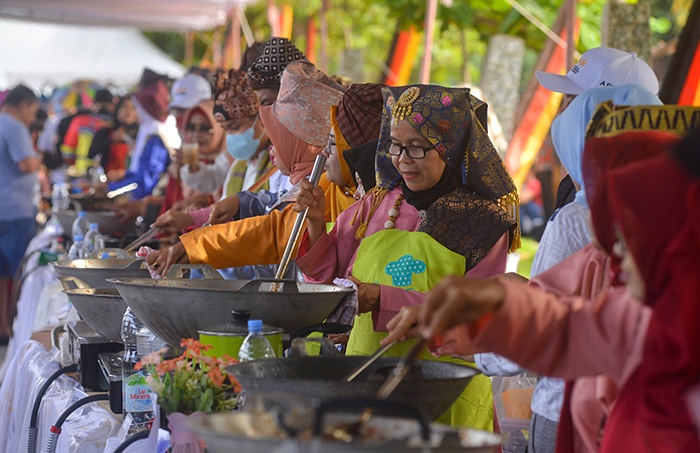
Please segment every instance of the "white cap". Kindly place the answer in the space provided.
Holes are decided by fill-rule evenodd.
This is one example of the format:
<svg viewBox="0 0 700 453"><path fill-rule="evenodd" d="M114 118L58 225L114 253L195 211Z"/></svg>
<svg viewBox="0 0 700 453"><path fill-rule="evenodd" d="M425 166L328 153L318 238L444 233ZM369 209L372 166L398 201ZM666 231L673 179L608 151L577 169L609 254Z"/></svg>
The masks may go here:
<svg viewBox="0 0 700 453"><path fill-rule="evenodd" d="M580 59L573 67L566 76L536 70L536 76L541 85L551 91L577 95L588 89L600 86L616 86L628 84L636 84L657 95L659 88L659 81L650 66L637 57L636 53L623 51L618 49L603 47L597 47L584 52Z"/></svg>
<svg viewBox="0 0 700 453"><path fill-rule="evenodd" d="M212 97L212 91L210 83L202 76L195 74L188 74L174 83L171 90L172 101L168 108L191 109L199 103Z"/></svg>

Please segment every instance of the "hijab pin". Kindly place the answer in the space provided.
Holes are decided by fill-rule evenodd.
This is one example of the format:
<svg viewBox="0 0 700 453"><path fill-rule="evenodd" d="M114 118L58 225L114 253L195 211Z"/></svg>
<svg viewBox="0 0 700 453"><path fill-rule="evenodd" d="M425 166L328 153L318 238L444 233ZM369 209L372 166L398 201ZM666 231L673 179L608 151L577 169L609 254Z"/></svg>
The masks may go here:
<svg viewBox="0 0 700 453"><path fill-rule="evenodd" d="M413 86L404 91L392 109L392 116L395 120L395 124L402 120L411 113L413 103L416 101L420 94L420 88Z"/></svg>

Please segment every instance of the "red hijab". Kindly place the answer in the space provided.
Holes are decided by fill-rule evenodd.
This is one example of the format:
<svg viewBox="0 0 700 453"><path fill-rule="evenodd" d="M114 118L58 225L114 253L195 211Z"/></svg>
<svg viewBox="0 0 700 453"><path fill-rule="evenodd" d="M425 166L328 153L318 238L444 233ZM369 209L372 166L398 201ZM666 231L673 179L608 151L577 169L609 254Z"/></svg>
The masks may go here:
<svg viewBox="0 0 700 453"><path fill-rule="evenodd" d="M646 286L644 303L654 308L647 333L642 363L622 389L606 426L601 452L633 451L637 452L700 451L700 440L685 405L684 394L700 375L700 337L698 326L700 319L700 190L700 179L691 175L670 152L603 173L603 184L614 224L619 227L644 279ZM696 154L700 136L689 138L694 145L685 147ZM592 205L593 218L599 214L597 208Z"/></svg>

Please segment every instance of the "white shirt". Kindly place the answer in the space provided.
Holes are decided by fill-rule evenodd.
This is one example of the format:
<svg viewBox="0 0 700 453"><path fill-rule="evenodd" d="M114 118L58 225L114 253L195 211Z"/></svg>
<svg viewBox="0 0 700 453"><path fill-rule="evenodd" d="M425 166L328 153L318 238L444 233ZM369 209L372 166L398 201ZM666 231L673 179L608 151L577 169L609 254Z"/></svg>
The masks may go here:
<svg viewBox="0 0 700 453"><path fill-rule="evenodd" d="M556 211L549 220L538 247L531 270L531 278L547 270L570 256L590 243L591 239L587 223L589 212L588 208L576 202L572 202ZM565 384L564 380L547 377L540 377L533 394L531 405L532 412L548 419L558 423L563 403L563 395ZM526 371L513 362L494 354L475 354L475 361L477 368L487 375L513 376Z"/></svg>

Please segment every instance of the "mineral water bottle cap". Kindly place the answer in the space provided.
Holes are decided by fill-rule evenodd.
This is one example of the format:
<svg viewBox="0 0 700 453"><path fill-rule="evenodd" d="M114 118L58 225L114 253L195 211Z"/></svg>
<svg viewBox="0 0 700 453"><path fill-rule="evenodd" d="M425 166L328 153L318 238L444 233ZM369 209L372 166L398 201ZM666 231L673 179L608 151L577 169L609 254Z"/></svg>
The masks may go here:
<svg viewBox="0 0 700 453"><path fill-rule="evenodd" d="M86 217L86 212L84 211L79 211L78 213L78 217Z"/></svg>
<svg viewBox="0 0 700 453"><path fill-rule="evenodd" d="M98 229L98 223L90 223L89 227L91 228L89 229Z"/></svg>
<svg viewBox="0 0 700 453"><path fill-rule="evenodd" d="M248 320L248 329L250 333L259 332L261 332L263 328L263 321L258 319L251 319L253 320Z"/></svg>
<svg viewBox="0 0 700 453"><path fill-rule="evenodd" d="M75 236L74 234L74 242L82 242L84 240L84 236L80 234L76 234Z"/></svg>

